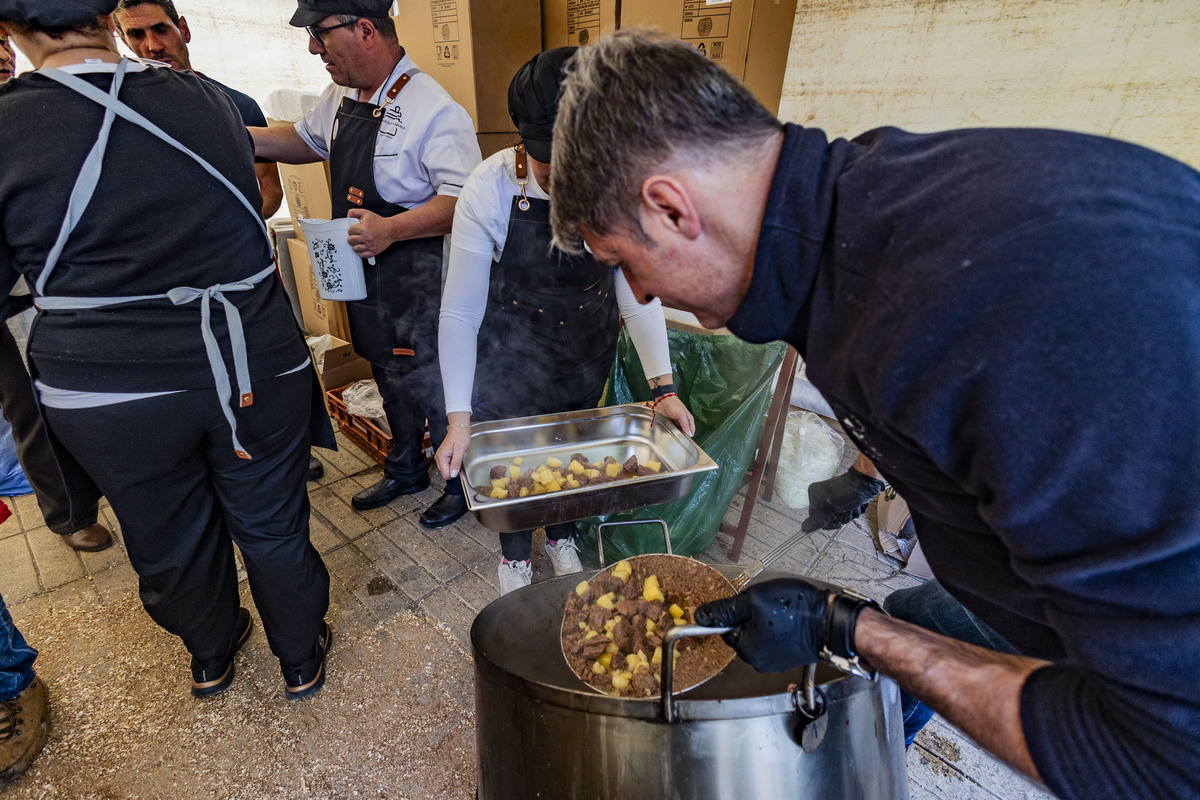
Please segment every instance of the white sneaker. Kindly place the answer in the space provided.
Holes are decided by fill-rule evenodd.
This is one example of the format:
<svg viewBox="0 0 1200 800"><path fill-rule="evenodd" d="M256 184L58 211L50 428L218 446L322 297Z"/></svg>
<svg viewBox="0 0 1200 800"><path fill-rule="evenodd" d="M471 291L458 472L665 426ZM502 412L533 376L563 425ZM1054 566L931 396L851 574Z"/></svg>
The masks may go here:
<svg viewBox="0 0 1200 800"><path fill-rule="evenodd" d="M582 566L578 554L578 546L571 536L552 544L550 540L546 540L545 551L551 562L556 576L566 575L582 571Z"/></svg>
<svg viewBox="0 0 1200 800"><path fill-rule="evenodd" d="M507 562L502 558L498 568L499 592L501 596L520 588L531 585L532 580L532 565L530 560Z"/></svg>

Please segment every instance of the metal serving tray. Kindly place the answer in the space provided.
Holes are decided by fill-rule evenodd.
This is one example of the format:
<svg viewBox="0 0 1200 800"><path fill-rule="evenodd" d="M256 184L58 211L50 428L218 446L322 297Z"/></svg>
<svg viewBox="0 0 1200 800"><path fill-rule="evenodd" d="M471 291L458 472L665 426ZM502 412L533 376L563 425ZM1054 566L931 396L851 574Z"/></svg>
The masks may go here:
<svg viewBox="0 0 1200 800"><path fill-rule="evenodd" d="M718 465L667 418L642 405L631 404L556 414L477 423L471 425L471 443L460 472L469 508L482 525L500 532L512 532L676 500L688 493L693 475L717 469ZM511 499L496 499L476 492L474 486L490 486L490 469L497 464L507 466L519 455L523 460L522 469L538 466L554 455L567 463L571 454L577 452L596 462L609 455L621 462L635 454L641 464L654 459L664 466L661 474L624 479L600 485Z"/></svg>

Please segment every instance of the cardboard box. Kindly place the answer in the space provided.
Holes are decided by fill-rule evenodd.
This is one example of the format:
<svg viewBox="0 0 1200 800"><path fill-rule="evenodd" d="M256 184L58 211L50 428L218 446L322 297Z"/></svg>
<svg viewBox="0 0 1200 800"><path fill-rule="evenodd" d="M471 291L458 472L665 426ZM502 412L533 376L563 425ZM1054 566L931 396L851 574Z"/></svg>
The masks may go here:
<svg viewBox="0 0 1200 800"><path fill-rule="evenodd" d="M296 285L294 272L291 265L290 251L287 242L294 237L293 223L281 218L269 220L267 226L272 238L274 253L280 276L297 324L303 327L303 318Z"/></svg>
<svg viewBox="0 0 1200 800"><path fill-rule="evenodd" d="M544 50L567 46L586 46L617 29L620 16L621 0L542 0L542 41Z"/></svg>
<svg viewBox="0 0 1200 800"><path fill-rule="evenodd" d="M303 234L297 221L302 218L311 218L328 220L332 218L332 207L330 189L329 165L326 160L317 163L295 165L282 163L278 164L283 191L294 227L295 236L302 240Z"/></svg>
<svg viewBox="0 0 1200 800"><path fill-rule="evenodd" d="M420 68L436 80L471 115L476 131L503 132L514 130L507 109L507 87L517 69L541 50L541 15L539 0L397 0L396 24L400 41Z"/></svg>
<svg viewBox="0 0 1200 800"><path fill-rule="evenodd" d="M635 0L621 0L619 26L623 28L639 25L656 28L691 44L743 81L761 102L775 114L778 110L796 9L796 0Z"/></svg>
<svg viewBox="0 0 1200 800"><path fill-rule="evenodd" d="M341 302L324 300L319 294L306 243L298 238L292 238L287 242L303 321L302 326L307 334L312 335L330 334L347 342L351 339L345 305Z"/></svg>
<svg viewBox="0 0 1200 800"><path fill-rule="evenodd" d="M322 387L324 391L345 387L351 383L372 378L370 363L357 354L350 343L337 337L332 337L331 346L326 350L318 370Z"/></svg>
<svg viewBox="0 0 1200 800"><path fill-rule="evenodd" d="M795 24L797 0L755 0L744 72L743 81L759 101L773 114L778 114L793 29Z"/></svg>
<svg viewBox="0 0 1200 800"><path fill-rule="evenodd" d="M483 159L485 159L497 152L520 143L521 139L517 132L505 132L503 133L478 133L477 137Z"/></svg>

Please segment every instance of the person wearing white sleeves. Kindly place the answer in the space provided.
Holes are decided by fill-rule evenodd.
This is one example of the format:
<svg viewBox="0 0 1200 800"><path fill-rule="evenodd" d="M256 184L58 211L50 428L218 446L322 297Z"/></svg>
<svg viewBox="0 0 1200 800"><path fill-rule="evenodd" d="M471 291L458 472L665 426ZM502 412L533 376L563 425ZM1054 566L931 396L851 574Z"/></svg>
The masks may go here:
<svg viewBox="0 0 1200 800"><path fill-rule="evenodd" d="M641 306L621 274L587 256L567 256L550 245L548 180L552 130L563 69L576 48L561 48L537 55L519 70L509 87L509 111L524 143L487 158L468 178L455 212L448 272L439 323L439 353L449 428L436 456L437 466L448 481L456 479L470 441L469 421L556 413L592 407L600 400L613 359L622 316L637 349L658 410L692 436L695 421L674 392L664 314L658 300ZM498 570L501 595L531 583L532 531L500 534L502 557ZM557 576L581 570L570 523L546 526L546 550Z"/></svg>

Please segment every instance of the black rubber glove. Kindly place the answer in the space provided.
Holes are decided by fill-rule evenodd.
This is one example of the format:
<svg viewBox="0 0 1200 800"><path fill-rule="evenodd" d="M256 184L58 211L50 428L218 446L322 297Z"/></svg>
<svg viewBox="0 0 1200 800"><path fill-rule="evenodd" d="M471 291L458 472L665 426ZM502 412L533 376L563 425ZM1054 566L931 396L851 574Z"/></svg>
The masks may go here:
<svg viewBox="0 0 1200 800"><path fill-rule="evenodd" d="M811 484L808 489L809 505L809 515L802 525L802 531L811 532L818 529L829 530L837 529L863 514L874 497L884 490L885 483L851 468L844 474Z"/></svg>
<svg viewBox="0 0 1200 800"><path fill-rule="evenodd" d="M817 662L822 648L823 625L830 592L799 578L785 578L767 581L753 585L734 597L710 602L696 609L695 616L697 623L708 627L731 627L736 628L722 637L742 659L761 672L780 672L799 665Z"/></svg>

